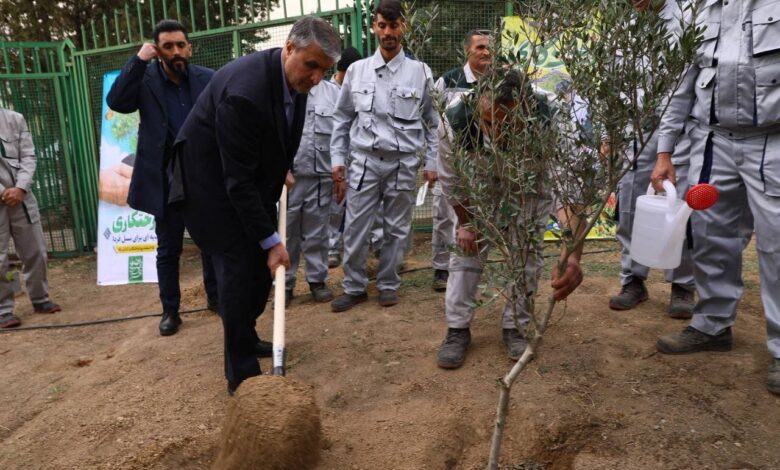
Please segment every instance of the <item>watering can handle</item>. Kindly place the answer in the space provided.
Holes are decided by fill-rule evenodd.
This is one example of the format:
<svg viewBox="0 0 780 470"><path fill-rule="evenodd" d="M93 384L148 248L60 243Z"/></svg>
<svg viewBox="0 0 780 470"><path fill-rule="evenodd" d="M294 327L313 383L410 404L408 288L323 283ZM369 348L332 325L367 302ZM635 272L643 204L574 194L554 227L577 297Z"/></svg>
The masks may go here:
<svg viewBox="0 0 780 470"><path fill-rule="evenodd" d="M668 207L671 212L673 210L677 199L677 192L675 186L668 180L664 180L662 184L663 184L664 190L666 194ZM652 183L650 183L646 195L654 195L655 193Z"/></svg>

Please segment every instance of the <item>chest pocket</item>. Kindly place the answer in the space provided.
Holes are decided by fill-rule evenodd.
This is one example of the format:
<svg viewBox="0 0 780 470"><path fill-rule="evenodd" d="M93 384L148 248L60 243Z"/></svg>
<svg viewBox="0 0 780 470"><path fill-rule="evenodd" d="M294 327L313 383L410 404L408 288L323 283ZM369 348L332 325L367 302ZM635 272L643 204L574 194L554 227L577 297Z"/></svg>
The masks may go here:
<svg viewBox="0 0 780 470"><path fill-rule="evenodd" d="M351 89L352 97L355 111L360 112L370 112L372 108L373 104L375 89L375 84L371 82L359 82Z"/></svg>
<svg viewBox="0 0 780 470"><path fill-rule="evenodd" d="M759 56L776 52L780 52L780 1L756 9L752 13L752 22L753 56Z"/></svg>
<svg viewBox="0 0 780 470"><path fill-rule="evenodd" d="M410 121L419 120L421 115L420 104L420 92L416 88L402 87L396 87L392 94L392 113L395 118Z"/></svg>
<svg viewBox="0 0 780 470"><path fill-rule="evenodd" d="M19 160L19 140L18 136L8 133L0 134L0 138L3 148L0 154L13 166L18 167L19 165L18 158Z"/></svg>
<svg viewBox="0 0 780 470"><path fill-rule="evenodd" d="M330 140L334 125L333 108L328 106L320 105L316 105L314 111L314 136L315 158L315 173L329 174L331 172L330 149Z"/></svg>
<svg viewBox="0 0 780 470"><path fill-rule="evenodd" d="M697 53L697 64L703 67L710 67L715 65L715 54L717 49L720 30L720 23L714 22L705 23L705 29L703 33L702 40Z"/></svg>

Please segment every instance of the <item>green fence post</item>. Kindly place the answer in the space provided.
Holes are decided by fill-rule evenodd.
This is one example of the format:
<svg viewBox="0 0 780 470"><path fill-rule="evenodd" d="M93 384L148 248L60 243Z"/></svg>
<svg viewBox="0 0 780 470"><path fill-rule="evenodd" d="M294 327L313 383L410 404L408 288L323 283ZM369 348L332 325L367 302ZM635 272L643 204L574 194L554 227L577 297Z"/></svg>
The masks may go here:
<svg viewBox="0 0 780 470"><path fill-rule="evenodd" d="M102 17L103 28L104 38L105 47L110 47L110 43L109 41L110 37L108 27L107 15L103 14Z"/></svg>
<svg viewBox="0 0 780 470"><path fill-rule="evenodd" d="M127 3L125 3L124 8L126 24L127 35L128 37L128 42L133 42L132 28L131 27L130 18L129 7Z"/></svg>
<svg viewBox="0 0 780 470"><path fill-rule="evenodd" d="M114 13L114 26L116 37L116 45L120 45L121 43L120 23L119 18L119 10L115 9L113 13Z"/></svg>

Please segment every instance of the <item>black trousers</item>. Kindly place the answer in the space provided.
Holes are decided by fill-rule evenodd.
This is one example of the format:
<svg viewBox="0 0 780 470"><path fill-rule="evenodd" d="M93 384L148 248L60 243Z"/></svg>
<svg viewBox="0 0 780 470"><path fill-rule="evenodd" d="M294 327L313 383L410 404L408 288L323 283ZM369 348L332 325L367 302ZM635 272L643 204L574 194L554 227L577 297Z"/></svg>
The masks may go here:
<svg viewBox="0 0 780 470"><path fill-rule="evenodd" d="M159 291L160 298L164 312L179 312L181 295L180 288L180 259L183 247L183 240L185 225L181 212L172 206L167 206L164 218L155 217L155 232L158 238L157 256L156 261ZM212 299L217 297L217 284L211 259L209 255L202 253L203 275L203 281L208 298Z"/></svg>
<svg viewBox="0 0 780 470"><path fill-rule="evenodd" d="M261 374L260 366L255 354L255 344L259 339L255 329L256 321L265 308L272 282L270 271L267 266L267 252L261 248L258 242L243 238L225 252L211 255L215 270L219 297L219 310L222 315L224 334L224 347L225 375L230 385L236 387L244 380Z"/></svg>

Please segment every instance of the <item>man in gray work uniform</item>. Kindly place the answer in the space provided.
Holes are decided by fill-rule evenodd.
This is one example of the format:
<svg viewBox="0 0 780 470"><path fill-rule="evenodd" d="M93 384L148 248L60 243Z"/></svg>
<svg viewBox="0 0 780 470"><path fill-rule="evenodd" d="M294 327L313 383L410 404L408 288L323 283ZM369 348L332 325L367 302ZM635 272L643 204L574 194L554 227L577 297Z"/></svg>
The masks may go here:
<svg viewBox="0 0 780 470"><path fill-rule="evenodd" d="M287 220L287 249L290 256L291 267L286 274L286 304L292 298L300 256L302 252L305 260L305 274L313 299L317 302L330 302L334 296L325 283L328 273L328 234L332 189L332 183L330 153L330 140L333 129L333 114L340 87L334 81L322 81L309 91L307 102L305 122L299 147L293 163L292 173L295 180L288 197Z"/></svg>
<svg viewBox="0 0 780 470"><path fill-rule="evenodd" d="M9 328L19 326L22 322L13 314L14 302L14 288L7 276L9 264L9 241L13 235L15 249L22 262L27 291L36 313L54 313L61 310L60 306L50 301L48 294L47 269L47 249L43 233L36 199L31 190L36 164L35 151L31 135L24 118L21 114L5 109L0 108L0 202L0 284L0 328Z"/></svg>
<svg viewBox="0 0 780 470"><path fill-rule="evenodd" d="M444 197L453 208L458 220L456 242L461 251L450 254L449 275L445 297L445 314L448 330L437 354L437 365L448 370L462 367L471 341L470 326L475 314L477 291L491 247L471 225L471 201L463 193L464 185L477 183L462 180L455 168L454 156L457 150L465 150L470 158L478 159L486 147L501 144L491 140L510 119L515 119L515 110L522 109L517 99L528 82L519 72L500 69L484 78L486 84L500 82L493 93L484 86L482 93L467 102L461 101L448 109L439 127L438 169ZM555 204L547 181L541 184L538 192L533 196L526 194L524 217L516 219L520 224L519 230L528 230L532 223L536 229L536 242L525 245L525 271L526 295L534 296L543 264L543 235L547 222ZM526 349L525 328L531 319L524 302L518 302L516 324L511 303L506 303L501 314L502 336L509 359L518 360ZM556 300L562 300L579 285L583 277L579 264L581 248L569 255L566 273L560 279L554 269L552 285ZM543 99L537 99L535 107L528 106L538 119L545 121L550 119L550 111Z"/></svg>
<svg viewBox="0 0 780 470"><path fill-rule="evenodd" d="M436 180L436 157L438 117L432 105L433 82L430 69L426 64L406 57L400 43L405 26L403 9L397 0L382 0L376 8L373 25L380 47L372 57L354 63L347 72L338 101L331 147L335 195L339 201L346 191L347 202L344 238L344 293L332 302L332 311L344 311L367 299L367 271L368 233L382 195L384 226L384 237L377 277L380 306L391 306L398 302L397 291L401 280L396 270L402 261L405 243L410 232L416 177L422 151L426 153L425 180ZM345 162L349 152L351 157L347 183L345 179Z"/></svg>
<svg viewBox="0 0 780 470"><path fill-rule="evenodd" d="M435 86L438 91L442 92L447 107L453 104L473 89L478 79L492 63L491 50L492 37L490 31L484 30L472 30L467 33L463 43L465 56L467 60L464 66L454 68L444 73L436 82ZM432 287L435 291L441 292L446 290L449 271L450 249L454 242L457 219L453 209L442 194L441 184L437 182L432 191L432 220L433 224L432 237L432 266L434 270L434 277Z"/></svg>
<svg viewBox="0 0 780 470"><path fill-rule="evenodd" d="M662 118L656 165L651 178L655 188L660 189L664 179L675 180L672 154L677 137L685 126L691 140L689 181L713 184L721 194L718 202L708 210L694 212L692 216L694 271L699 298L690 325L680 333L661 337L657 341L657 349L664 354L684 354L702 351L729 351L732 347L732 327L743 290L742 273L742 253L754 228L756 233L762 298L767 324L768 349L773 359L768 371L767 386L772 393L780 394L780 241L780 63L780 3L776 0L708 0L701 3L697 22L704 28L703 41L681 87L674 93L668 110Z"/></svg>
<svg viewBox="0 0 780 470"><path fill-rule="evenodd" d="M620 277L621 289L618 295L612 296L609 301L609 307L614 310L630 310L649 298L645 282L649 273L649 268L633 260L630 255L631 235L637 198L647 193L657 148L658 135L656 131L642 149L638 149L640 140L636 137L632 152L630 168L620 181L617 193L619 214L616 235L621 247L621 268ZM672 318L684 319L692 317L695 288L693 274L693 264L688 246L684 243L681 263L677 268L664 271L666 280L671 283L671 293L667 313ZM674 160L678 176L677 186L679 197L683 197L687 189L687 153L691 142L682 134L676 144ZM676 41L680 33L680 20L684 14L677 0L667 0L662 4L659 13L665 21L668 29L672 34L672 41ZM650 0L633 0L634 5L639 11L654 7Z"/></svg>

